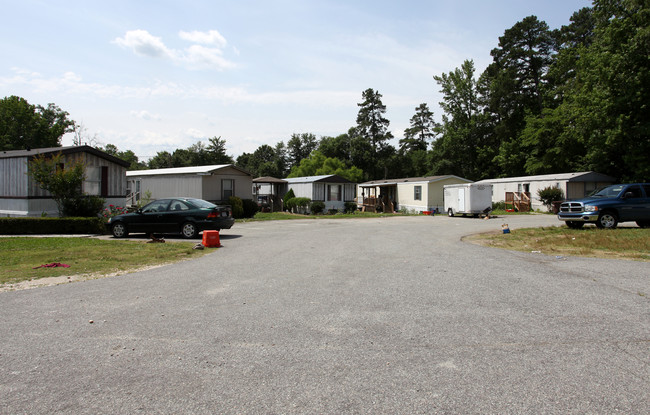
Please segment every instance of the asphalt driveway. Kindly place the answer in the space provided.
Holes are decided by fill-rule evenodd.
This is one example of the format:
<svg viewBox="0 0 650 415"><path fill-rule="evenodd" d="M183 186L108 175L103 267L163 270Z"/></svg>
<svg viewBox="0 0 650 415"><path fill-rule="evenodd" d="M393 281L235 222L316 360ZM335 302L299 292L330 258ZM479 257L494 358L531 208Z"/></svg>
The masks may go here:
<svg viewBox="0 0 650 415"><path fill-rule="evenodd" d="M135 413L275 414L290 413L558 413L646 414L650 405L650 267L645 262L568 258L499 250L463 243L459 237L475 232L501 229L502 219L486 220L424 216L353 220L313 220L239 223L220 235L223 247L199 259L132 274L84 282L0 294L0 413L130 414ZM511 228L560 224L553 215L512 216L506 220Z"/></svg>

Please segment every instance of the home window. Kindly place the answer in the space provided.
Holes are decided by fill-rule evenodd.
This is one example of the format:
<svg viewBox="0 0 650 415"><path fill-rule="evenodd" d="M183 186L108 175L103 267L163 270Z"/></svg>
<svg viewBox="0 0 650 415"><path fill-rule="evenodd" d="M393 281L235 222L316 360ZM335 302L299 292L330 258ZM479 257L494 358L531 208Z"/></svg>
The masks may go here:
<svg viewBox="0 0 650 415"><path fill-rule="evenodd" d="M98 196L101 192L101 167L87 167L86 169L85 192L90 195L94 195Z"/></svg>
<svg viewBox="0 0 650 415"><path fill-rule="evenodd" d="M328 187L328 191L327 200L330 201L340 201L341 199L341 185L329 185Z"/></svg>
<svg viewBox="0 0 650 415"><path fill-rule="evenodd" d="M422 186L414 186L414 200L422 200Z"/></svg>
<svg viewBox="0 0 650 415"><path fill-rule="evenodd" d="M234 195L234 180L232 179L222 179L222 200L227 200Z"/></svg>

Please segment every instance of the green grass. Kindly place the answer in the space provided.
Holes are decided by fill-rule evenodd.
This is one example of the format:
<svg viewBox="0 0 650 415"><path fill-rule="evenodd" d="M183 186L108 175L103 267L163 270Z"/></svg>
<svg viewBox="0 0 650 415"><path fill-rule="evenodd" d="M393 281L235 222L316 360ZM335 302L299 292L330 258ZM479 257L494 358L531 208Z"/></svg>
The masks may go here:
<svg viewBox="0 0 650 415"><path fill-rule="evenodd" d="M66 276L82 274L102 274L119 273L149 266L175 262L190 258L196 258L212 250L193 250L194 243L184 242L160 243L149 243L137 241L119 241L72 237L67 238L55 237L34 238L28 237L2 237L0 241L0 284L8 284L45 277ZM69 268L33 268L55 262L71 265Z"/></svg>
<svg viewBox="0 0 650 415"><path fill-rule="evenodd" d="M557 227L531 228L512 230L510 234L496 233L489 233L474 235L464 238L464 240L487 246L529 252L534 251L549 255L577 256L650 261L650 229L634 228L620 228L608 230L602 230L595 227L586 227L582 229L576 230L563 226Z"/></svg>

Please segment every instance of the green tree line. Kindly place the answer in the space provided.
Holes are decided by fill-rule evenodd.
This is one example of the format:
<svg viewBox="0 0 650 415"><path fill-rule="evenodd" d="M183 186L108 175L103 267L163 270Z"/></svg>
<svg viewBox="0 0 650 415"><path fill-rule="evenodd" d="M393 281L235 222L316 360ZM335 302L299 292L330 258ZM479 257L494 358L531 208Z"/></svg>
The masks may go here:
<svg viewBox="0 0 650 415"><path fill-rule="evenodd" d="M355 124L341 135L318 137L310 133L293 134L286 142L280 141L274 146L265 144L234 159L226 153L226 141L219 136L173 152L160 151L146 163L140 162L131 150L121 151L111 144L102 149L131 163L131 169L234 163L258 176L281 177L326 174L339 174L353 181L431 175L453 174L473 180L489 178L592 170L613 176L622 181L650 181L650 108L650 4L645 0L594 0L592 6L576 11L567 25L555 30L535 16L528 16L504 31L491 53L492 61L482 73L477 74L473 60L469 58L451 72L433 75L432 83L441 93L441 122L436 122L433 113L425 102L417 106L407 128L395 147L381 93L371 88L362 92ZM50 103L47 108L31 106L17 96L0 100L0 150L37 146L39 134L44 146L50 146L76 126L62 110ZM18 129L10 120L26 120L35 117Z"/></svg>

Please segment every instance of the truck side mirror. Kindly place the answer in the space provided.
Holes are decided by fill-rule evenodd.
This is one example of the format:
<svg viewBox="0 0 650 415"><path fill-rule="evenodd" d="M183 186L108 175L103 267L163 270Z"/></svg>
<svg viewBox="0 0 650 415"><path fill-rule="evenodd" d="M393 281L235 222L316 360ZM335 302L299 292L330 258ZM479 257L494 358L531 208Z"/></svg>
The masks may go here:
<svg viewBox="0 0 650 415"><path fill-rule="evenodd" d="M633 192L626 192L623 197L624 199L633 198L634 196Z"/></svg>

